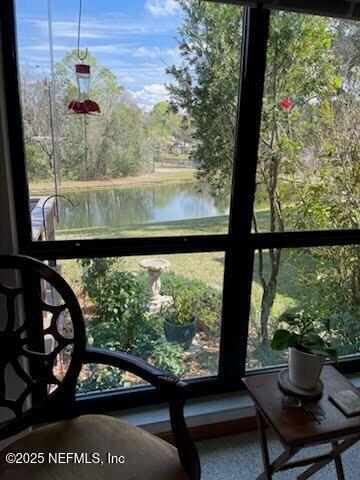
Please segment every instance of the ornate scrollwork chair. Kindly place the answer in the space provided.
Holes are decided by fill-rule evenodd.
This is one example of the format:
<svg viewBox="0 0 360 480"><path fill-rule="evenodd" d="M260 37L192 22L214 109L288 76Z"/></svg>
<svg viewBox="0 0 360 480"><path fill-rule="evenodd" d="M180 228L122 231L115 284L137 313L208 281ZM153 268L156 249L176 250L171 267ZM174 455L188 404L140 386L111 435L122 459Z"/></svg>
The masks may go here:
<svg viewBox="0 0 360 480"><path fill-rule="evenodd" d="M140 359L124 353L116 353L87 347L82 311L74 293L64 279L53 269L38 260L23 256L0 256L0 274L15 275L16 279L11 284L0 281L0 441L23 432L23 434L0 453L0 476L1 480L33 478L37 480L124 479L155 480L198 480L200 476L200 466L197 451L187 429L183 412L185 383L160 371ZM76 384L83 365L95 363L112 366L139 376L166 394L169 403L171 424L176 447L129 423L104 415L88 415L78 416L78 401L75 394ZM94 463L80 464L70 458L69 464L48 463L49 454L60 453L97 454L100 460L97 464L96 457L85 457ZM24 460L21 456L25 452L33 454L33 459L38 463L28 463L29 456L23 464L8 464L5 459L7 453L18 453L18 458ZM107 463L107 453L123 459L126 463L117 464ZM56 292L56 302L49 302L44 293L49 286L52 292ZM59 357L66 358L65 364L59 366ZM35 454L43 454L44 462ZM38 335L32 335L36 328ZM42 281L43 288L38 288Z"/></svg>

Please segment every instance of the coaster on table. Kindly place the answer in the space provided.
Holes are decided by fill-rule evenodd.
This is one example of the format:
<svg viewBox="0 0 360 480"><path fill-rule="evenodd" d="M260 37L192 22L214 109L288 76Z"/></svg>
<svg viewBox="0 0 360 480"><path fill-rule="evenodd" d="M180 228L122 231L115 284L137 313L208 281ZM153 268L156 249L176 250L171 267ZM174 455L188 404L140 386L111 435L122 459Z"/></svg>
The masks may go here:
<svg viewBox="0 0 360 480"><path fill-rule="evenodd" d="M318 400L322 397L323 387L324 389L323 382L319 380L318 384L314 389L308 390L302 389L296 386L290 381L289 376L289 372L287 368L279 372L278 379L278 383L281 390L284 394L291 395L302 399L306 401L314 400Z"/></svg>
<svg viewBox="0 0 360 480"><path fill-rule="evenodd" d="M333 393L329 396L329 400L340 410L348 417L352 417L355 416L360 415L360 395L356 393L352 390L346 390Z"/></svg>

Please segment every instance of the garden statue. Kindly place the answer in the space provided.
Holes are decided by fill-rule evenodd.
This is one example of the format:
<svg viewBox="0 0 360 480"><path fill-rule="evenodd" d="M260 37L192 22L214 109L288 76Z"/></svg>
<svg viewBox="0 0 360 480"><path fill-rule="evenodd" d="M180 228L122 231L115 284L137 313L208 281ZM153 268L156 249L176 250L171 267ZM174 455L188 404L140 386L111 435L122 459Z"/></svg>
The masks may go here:
<svg viewBox="0 0 360 480"><path fill-rule="evenodd" d="M160 276L162 271L167 269L171 266L169 261L157 258L148 258L140 261L140 266L148 270L148 287L150 295L150 305L149 309L151 314L156 313L160 310L162 306L168 305L172 303L172 297L165 295L161 295L161 280Z"/></svg>

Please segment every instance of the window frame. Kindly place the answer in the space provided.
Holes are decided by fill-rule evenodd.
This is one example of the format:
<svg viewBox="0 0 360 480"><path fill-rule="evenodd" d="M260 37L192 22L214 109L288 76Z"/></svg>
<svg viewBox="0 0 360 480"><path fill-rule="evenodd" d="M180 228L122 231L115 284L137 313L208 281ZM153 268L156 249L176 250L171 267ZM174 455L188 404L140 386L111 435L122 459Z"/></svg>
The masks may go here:
<svg viewBox="0 0 360 480"><path fill-rule="evenodd" d="M29 198L24 149L16 51L16 30L14 0L8 0L3 3L0 15L1 39L4 46L3 55L4 79L7 105L8 131L13 171L13 183L20 253L44 260L58 260L100 257L211 252L225 252L223 308L218 376L189 379L189 397L219 393L243 388L242 377L246 375L246 361L254 254L257 249L281 248L285 249L307 247L346 245L360 245L360 230L340 230L258 233L253 233L251 228L256 185L256 176L269 27L271 11L260 6L244 6L243 40L241 54L240 80L232 190L229 219L229 230L227 234L214 235L147 238L131 238L33 242L31 236L31 220L29 212ZM112 409L162 401L162 397L149 386L139 386L126 389L79 395L79 413ZM348 373L360 370L360 357L350 356L339 362L339 370ZM277 370L281 367L271 367L263 369L251 370L251 374L272 370ZM218 3L237 3L241 8L241 2L223 0ZM256 62L250 60L256 58Z"/></svg>

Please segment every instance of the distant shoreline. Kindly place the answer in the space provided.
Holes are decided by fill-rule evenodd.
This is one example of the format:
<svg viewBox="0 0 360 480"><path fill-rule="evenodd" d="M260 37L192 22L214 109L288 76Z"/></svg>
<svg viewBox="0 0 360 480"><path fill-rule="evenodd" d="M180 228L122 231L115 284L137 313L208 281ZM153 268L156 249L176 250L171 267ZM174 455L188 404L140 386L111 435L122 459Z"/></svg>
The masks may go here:
<svg viewBox="0 0 360 480"><path fill-rule="evenodd" d="M156 172L135 176L104 179L83 181L77 180L66 180L61 183L60 193L102 189L136 187L174 183L191 182L195 180L195 169L184 168L182 169L160 169ZM54 193L54 185L53 181L30 181L29 184L30 195L45 195Z"/></svg>

